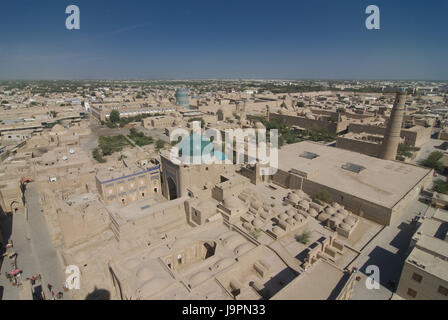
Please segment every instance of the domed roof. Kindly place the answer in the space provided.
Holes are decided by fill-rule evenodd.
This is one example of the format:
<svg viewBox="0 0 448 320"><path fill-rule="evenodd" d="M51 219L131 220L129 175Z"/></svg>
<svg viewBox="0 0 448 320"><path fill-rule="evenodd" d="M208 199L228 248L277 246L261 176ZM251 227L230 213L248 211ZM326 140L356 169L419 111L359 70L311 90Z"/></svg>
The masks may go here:
<svg viewBox="0 0 448 320"><path fill-rule="evenodd" d="M160 291L169 286L170 282L170 281L164 278L156 277L147 281L137 290L137 294L141 297L148 297L153 294Z"/></svg>
<svg viewBox="0 0 448 320"><path fill-rule="evenodd" d="M328 220L330 217L331 216L327 213L321 213L318 217L317 219L322 222Z"/></svg>
<svg viewBox="0 0 448 320"><path fill-rule="evenodd" d="M257 218L252 221L252 225L257 228L261 228L259 227L263 226L264 223L263 222L260 218Z"/></svg>
<svg viewBox="0 0 448 320"><path fill-rule="evenodd" d="M229 266L235 262L236 261L232 258L229 257L225 258L224 258L216 262L213 266L214 269L223 269Z"/></svg>
<svg viewBox="0 0 448 320"><path fill-rule="evenodd" d="M316 217L318 215L318 211L315 209L314 208L310 208L308 211L308 212L312 217Z"/></svg>
<svg viewBox="0 0 448 320"><path fill-rule="evenodd" d="M252 207L257 210L261 207L262 204L256 199L254 199L251 203L251 207Z"/></svg>
<svg viewBox="0 0 448 320"><path fill-rule="evenodd" d="M265 129L265 126L259 121L258 120L255 124L255 128L260 129Z"/></svg>
<svg viewBox="0 0 448 320"><path fill-rule="evenodd" d="M159 247L150 252L149 257L152 258L157 258L168 254L169 253L169 249L165 246L161 247Z"/></svg>
<svg viewBox="0 0 448 320"><path fill-rule="evenodd" d="M341 209L342 207L339 203L335 202L334 202L330 205L334 208L337 209Z"/></svg>
<svg viewBox="0 0 448 320"><path fill-rule="evenodd" d="M186 247L192 243L192 240L188 238L179 238L181 239L176 239L174 243L172 245L172 249L178 249Z"/></svg>
<svg viewBox="0 0 448 320"><path fill-rule="evenodd" d="M128 260L127 260L125 264L128 269L133 269L137 267L141 262L142 261L136 258L132 258Z"/></svg>
<svg viewBox="0 0 448 320"><path fill-rule="evenodd" d="M245 219L250 222L254 220L255 219L254 215L250 214L249 216L249 214L245 216Z"/></svg>
<svg viewBox="0 0 448 320"><path fill-rule="evenodd" d="M60 133L64 131L65 131L64 127L59 124L55 124L57 125L54 125L51 131L51 132L56 133Z"/></svg>
<svg viewBox="0 0 448 320"><path fill-rule="evenodd" d="M292 218L288 218L287 217L286 222L291 225L295 224L296 221Z"/></svg>
<svg viewBox="0 0 448 320"><path fill-rule="evenodd" d="M356 219L355 218L351 216L347 216L344 220L343 218L343 222L348 224L348 225L352 226L356 223Z"/></svg>
<svg viewBox="0 0 448 320"><path fill-rule="evenodd" d="M338 215L335 215L331 217L330 220L331 221L333 221L336 225L340 223L343 219L343 218Z"/></svg>
<svg viewBox="0 0 448 320"><path fill-rule="evenodd" d="M204 200L198 203L197 208L198 209L201 211L205 211L214 210L215 208L215 207L212 202Z"/></svg>
<svg viewBox="0 0 448 320"><path fill-rule="evenodd" d="M223 202L226 208L230 209L234 209L236 210L241 209L245 207L245 203L243 202L239 199L233 196L229 196L224 199Z"/></svg>
<svg viewBox="0 0 448 320"><path fill-rule="evenodd" d="M351 230L351 226L345 223L340 223L339 226L340 228L346 231L350 231Z"/></svg>
<svg viewBox="0 0 448 320"><path fill-rule="evenodd" d="M293 217L297 212L297 211L293 209L289 209L285 212L289 217Z"/></svg>
<svg viewBox="0 0 448 320"><path fill-rule="evenodd" d="M292 192L288 194L287 199L291 201L291 202L298 203L301 199L296 193L292 193Z"/></svg>
<svg viewBox="0 0 448 320"><path fill-rule="evenodd" d="M245 252L246 252L252 248L252 244L250 243L243 243L234 249L234 253L235 255L239 255Z"/></svg>
<svg viewBox="0 0 448 320"><path fill-rule="evenodd" d="M280 227L276 226L275 225L272 229L273 232L277 234L281 233L281 229L282 230Z"/></svg>
<svg viewBox="0 0 448 320"><path fill-rule="evenodd" d="M300 206L306 210L308 210L310 206L308 201L306 200L302 200L299 202L299 206Z"/></svg>
<svg viewBox="0 0 448 320"><path fill-rule="evenodd" d="M153 275L153 274L150 269L150 268L146 266L142 266L141 269L140 267L136 273L137 278L141 281L145 281L151 279Z"/></svg>
<svg viewBox="0 0 448 320"><path fill-rule="evenodd" d="M347 216L349 213L347 210L342 208L343 209L340 209L338 210L339 214L344 215L342 216Z"/></svg>
<svg viewBox="0 0 448 320"><path fill-rule="evenodd" d="M206 272L204 270L193 275L190 279L190 283L192 287L193 287L203 282L209 278L210 278L210 275Z"/></svg>
<svg viewBox="0 0 448 320"><path fill-rule="evenodd" d="M297 221L302 221L303 217L303 216L299 214L296 214L292 217Z"/></svg>
<svg viewBox="0 0 448 320"><path fill-rule="evenodd" d="M288 218L290 216L286 215L288 214L282 213L278 216L279 219L284 220Z"/></svg>
<svg viewBox="0 0 448 320"><path fill-rule="evenodd" d="M252 229L252 225L248 222L244 222L243 225L243 227L247 230L251 230Z"/></svg>
<svg viewBox="0 0 448 320"><path fill-rule="evenodd" d="M331 207L328 207L325 209L325 213L328 213L326 214L331 215L335 213L336 211L335 209Z"/></svg>

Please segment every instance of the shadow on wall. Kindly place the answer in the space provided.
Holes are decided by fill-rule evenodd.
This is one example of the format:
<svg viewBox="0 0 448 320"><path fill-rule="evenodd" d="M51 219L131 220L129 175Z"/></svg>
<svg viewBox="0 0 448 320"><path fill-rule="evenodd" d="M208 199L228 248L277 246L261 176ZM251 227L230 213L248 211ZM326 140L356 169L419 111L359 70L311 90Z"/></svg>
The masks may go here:
<svg viewBox="0 0 448 320"><path fill-rule="evenodd" d="M93 291L86 296L85 300L110 300L110 292L107 290L103 289L99 289L95 287Z"/></svg>

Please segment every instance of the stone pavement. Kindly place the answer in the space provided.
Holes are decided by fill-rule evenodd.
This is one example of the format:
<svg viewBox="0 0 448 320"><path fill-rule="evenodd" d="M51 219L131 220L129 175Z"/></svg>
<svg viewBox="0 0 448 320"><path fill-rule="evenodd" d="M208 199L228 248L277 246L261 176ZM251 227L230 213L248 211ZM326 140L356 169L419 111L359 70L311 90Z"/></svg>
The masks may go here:
<svg viewBox="0 0 448 320"><path fill-rule="evenodd" d="M39 273L42 277L42 286L47 299L51 297L46 284L52 284L54 293L62 291L62 286L66 278L64 268L56 250L53 246L46 222L41 210L39 199L39 194L35 183L29 183L25 195L27 210L15 213L13 217L12 238L14 249L18 254L17 263L18 268L24 271L21 279L25 280L26 278ZM3 275L0 281L0 286L4 286L3 299L31 299L31 292L23 292L30 290L28 285L21 288L13 287L3 274L10 266L7 258L4 262L1 270ZM70 294L64 292L64 299L70 299Z"/></svg>
<svg viewBox="0 0 448 320"><path fill-rule="evenodd" d="M405 208L402 216L389 226L387 226L365 247L357 258L349 267L353 266L358 268L361 280L355 284L352 300L387 300L392 298L393 290L388 283L393 280L397 286L398 284L404 262L408 254L408 249L411 238L415 231L414 227L410 223L413 217L420 212L424 213L429 206L420 202L416 199ZM370 265L374 265L378 266L380 273L380 289L367 289L366 284L366 279L369 274L366 274L366 268Z"/></svg>

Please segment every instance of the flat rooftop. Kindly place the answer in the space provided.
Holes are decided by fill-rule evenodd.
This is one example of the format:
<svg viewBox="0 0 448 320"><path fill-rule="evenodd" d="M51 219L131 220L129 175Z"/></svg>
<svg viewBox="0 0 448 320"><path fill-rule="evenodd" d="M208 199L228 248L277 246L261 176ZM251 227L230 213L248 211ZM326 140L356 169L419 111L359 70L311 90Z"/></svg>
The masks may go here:
<svg viewBox="0 0 448 320"><path fill-rule="evenodd" d="M434 276L444 280L444 281L448 281L448 261L442 259L417 247L414 247L406 261L413 265ZM442 240L434 239L442 242Z"/></svg>
<svg viewBox="0 0 448 320"><path fill-rule="evenodd" d="M425 177L432 171L425 168L396 161L385 160L342 149L305 141L294 144L286 145L279 150L279 169L287 172L292 169L307 173L309 180L388 208L392 208L411 190ZM364 168L359 173L341 168L349 163ZM318 157L303 157L309 154L314 154Z"/></svg>
<svg viewBox="0 0 448 320"><path fill-rule="evenodd" d="M350 276L338 268L322 260L319 260L307 271L301 274L272 298L274 300L334 300L343 288Z"/></svg>

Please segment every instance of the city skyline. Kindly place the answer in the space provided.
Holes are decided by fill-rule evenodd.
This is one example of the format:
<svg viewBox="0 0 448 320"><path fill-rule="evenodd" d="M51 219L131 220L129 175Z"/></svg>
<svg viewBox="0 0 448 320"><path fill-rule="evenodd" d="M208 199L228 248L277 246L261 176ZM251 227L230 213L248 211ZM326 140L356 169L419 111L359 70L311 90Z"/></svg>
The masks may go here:
<svg viewBox="0 0 448 320"><path fill-rule="evenodd" d="M279 79L342 80L346 79L365 80L418 80L441 81L447 79L448 65L445 56L448 46L443 40L447 24L443 9L448 7L445 2L435 1L402 5L385 1L368 2L364 1L301 3L286 1L277 2L275 6L262 2L247 1L243 3L232 1L220 5L197 0L193 3L168 3L135 1L127 2L127 10L123 10L119 1L90 3L86 1L39 2L23 1L5 4L0 16L0 35L3 40L0 53L0 80L42 80L127 79L131 80L148 79ZM80 8L81 30L66 30L65 25L65 8L73 3ZM365 9L370 3L380 7L381 30L367 30Z"/></svg>

